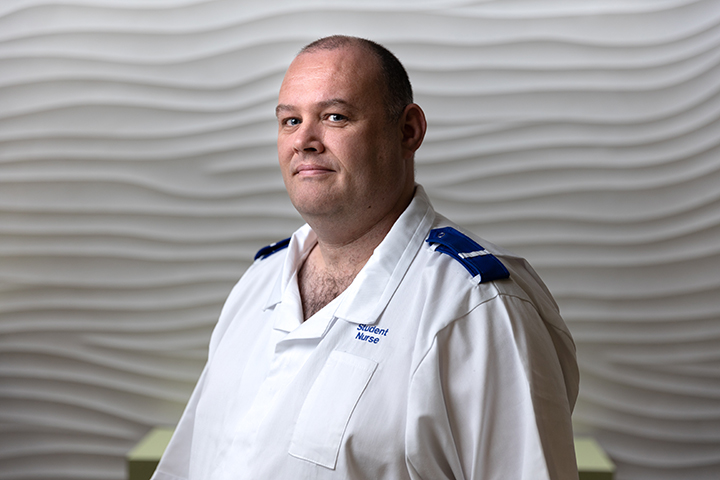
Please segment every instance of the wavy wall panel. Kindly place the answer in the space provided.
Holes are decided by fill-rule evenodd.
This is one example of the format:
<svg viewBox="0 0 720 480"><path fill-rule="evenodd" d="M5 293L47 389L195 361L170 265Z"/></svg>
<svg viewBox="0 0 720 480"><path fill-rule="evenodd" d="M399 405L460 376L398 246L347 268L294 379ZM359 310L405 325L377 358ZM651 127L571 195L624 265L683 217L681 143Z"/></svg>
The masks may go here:
<svg viewBox="0 0 720 480"><path fill-rule="evenodd" d="M174 424L202 366L208 337L226 294L258 248L291 232L301 223L286 198L275 164L273 107L284 69L300 46L320 36L339 32L371 37L388 45L406 64L431 126L418 160L418 176L440 211L492 240L529 257L554 292L577 341L583 383L575 416L577 430L595 434L618 465L618 480L720 478L720 4L716 1L465 1L207 1L13 0L0 3L0 479L122 479L124 454L152 424Z"/></svg>

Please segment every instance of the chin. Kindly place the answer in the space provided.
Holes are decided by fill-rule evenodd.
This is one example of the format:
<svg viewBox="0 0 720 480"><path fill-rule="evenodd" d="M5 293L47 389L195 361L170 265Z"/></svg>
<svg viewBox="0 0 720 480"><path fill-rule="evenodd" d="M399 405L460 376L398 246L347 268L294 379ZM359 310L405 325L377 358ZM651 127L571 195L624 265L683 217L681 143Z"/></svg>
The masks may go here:
<svg viewBox="0 0 720 480"><path fill-rule="evenodd" d="M318 197L310 198L295 198L291 197L291 202L300 215L307 219L306 217L315 217L329 215L335 210L330 206L335 204Z"/></svg>
<svg viewBox="0 0 720 480"><path fill-rule="evenodd" d="M296 210L299 212L302 217L306 219L310 218L331 217L335 213L337 209L331 208L327 204L311 205L302 204L300 205L295 205Z"/></svg>
<svg viewBox="0 0 720 480"><path fill-rule="evenodd" d="M328 188L308 188L296 189L290 195L291 202L301 215L320 215L329 214L336 210L338 205L343 204L342 199L330 192Z"/></svg>

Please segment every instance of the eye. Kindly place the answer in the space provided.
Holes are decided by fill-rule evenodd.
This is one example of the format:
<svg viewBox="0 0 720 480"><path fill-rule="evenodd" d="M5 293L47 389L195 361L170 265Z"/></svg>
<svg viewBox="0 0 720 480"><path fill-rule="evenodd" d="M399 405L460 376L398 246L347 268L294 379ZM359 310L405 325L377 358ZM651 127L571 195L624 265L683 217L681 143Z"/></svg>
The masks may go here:
<svg viewBox="0 0 720 480"><path fill-rule="evenodd" d="M347 117L343 115L339 114L328 114L327 119L331 122L339 122L346 121Z"/></svg>
<svg viewBox="0 0 720 480"><path fill-rule="evenodd" d="M281 123L282 123L283 126L296 126L300 124L300 119L294 117L290 117L290 118L283 119Z"/></svg>

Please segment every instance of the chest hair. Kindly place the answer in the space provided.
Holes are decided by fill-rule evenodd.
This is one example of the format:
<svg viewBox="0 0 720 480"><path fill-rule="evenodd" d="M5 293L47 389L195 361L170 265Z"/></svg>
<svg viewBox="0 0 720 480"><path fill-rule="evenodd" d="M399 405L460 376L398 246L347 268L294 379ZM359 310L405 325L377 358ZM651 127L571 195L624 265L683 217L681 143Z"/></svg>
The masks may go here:
<svg viewBox="0 0 720 480"><path fill-rule="evenodd" d="M299 287L303 308L304 320L309 318L342 293L352 282L357 273L345 274L338 274L334 275L319 269L310 262L306 261L301 268L298 278L299 282Z"/></svg>

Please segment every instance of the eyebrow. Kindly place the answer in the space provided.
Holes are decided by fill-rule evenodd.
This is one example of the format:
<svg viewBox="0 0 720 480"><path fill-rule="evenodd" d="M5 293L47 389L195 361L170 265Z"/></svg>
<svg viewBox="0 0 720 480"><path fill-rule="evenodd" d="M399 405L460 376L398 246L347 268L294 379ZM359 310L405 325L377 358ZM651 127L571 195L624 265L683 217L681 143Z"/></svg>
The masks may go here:
<svg viewBox="0 0 720 480"><path fill-rule="evenodd" d="M320 102L316 105L322 109L337 105L341 105L347 108L352 109L352 105L348 102L340 98L335 98ZM275 110L276 118L281 112L292 111L296 109L294 106L286 104L278 104Z"/></svg>

